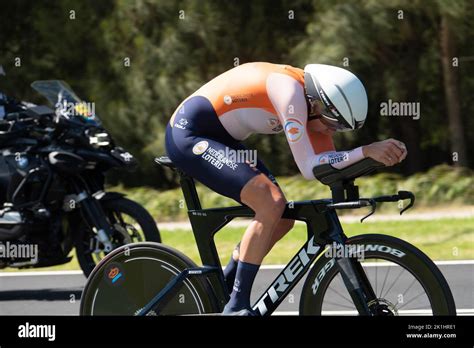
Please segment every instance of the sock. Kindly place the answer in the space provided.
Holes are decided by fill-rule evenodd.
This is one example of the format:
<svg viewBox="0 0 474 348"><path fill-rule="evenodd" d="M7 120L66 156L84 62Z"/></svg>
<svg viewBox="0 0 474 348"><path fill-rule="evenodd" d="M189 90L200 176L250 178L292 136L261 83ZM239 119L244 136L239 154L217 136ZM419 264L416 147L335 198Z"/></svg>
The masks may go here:
<svg viewBox="0 0 474 348"><path fill-rule="evenodd" d="M257 265L240 261L238 263L233 290L231 294L229 302L226 304L225 308L226 310L237 311L243 309L250 309L250 295L252 286L260 265Z"/></svg>
<svg viewBox="0 0 474 348"><path fill-rule="evenodd" d="M223 272L224 274L225 281L228 289L228 293L232 293L233 284L235 280L236 273L238 264L238 261L234 260L232 256L231 257L228 263Z"/></svg>
<svg viewBox="0 0 474 348"><path fill-rule="evenodd" d="M238 260L234 260L233 256L233 252L229 261L223 272L229 295L232 292L236 274L238 264ZM233 250L239 250L240 246L240 241Z"/></svg>

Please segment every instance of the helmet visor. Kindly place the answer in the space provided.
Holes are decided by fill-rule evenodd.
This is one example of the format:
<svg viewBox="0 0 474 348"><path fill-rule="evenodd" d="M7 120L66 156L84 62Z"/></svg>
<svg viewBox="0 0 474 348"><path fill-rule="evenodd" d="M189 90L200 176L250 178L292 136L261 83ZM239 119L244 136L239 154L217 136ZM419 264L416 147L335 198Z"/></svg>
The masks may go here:
<svg viewBox="0 0 474 348"><path fill-rule="evenodd" d="M314 99L311 95L307 95L309 102L314 105L314 109L316 109L318 113L315 118L319 119L323 124L333 131L347 131L352 130L352 128L348 128L347 125L341 123L338 119L333 116L320 99Z"/></svg>
<svg viewBox="0 0 474 348"><path fill-rule="evenodd" d="M321 114L321 121L326 125L332 129L336 131L349 131L355 129L347 121L328 98L321 87L316 80L316 86L312 78L309 73L305 73L305 83L306 95L310 103L316 104Z"/></svg>

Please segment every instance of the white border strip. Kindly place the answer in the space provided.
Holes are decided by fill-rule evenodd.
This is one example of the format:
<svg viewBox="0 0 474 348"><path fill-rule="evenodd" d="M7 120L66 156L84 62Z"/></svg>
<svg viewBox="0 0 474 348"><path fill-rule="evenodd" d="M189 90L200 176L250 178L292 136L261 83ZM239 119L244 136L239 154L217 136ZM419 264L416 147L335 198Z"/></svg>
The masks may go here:
<svg viewBox="0 0 474 348"><path fill-rule="evenodd" d="M400 314L407 315L432 315L432 311L428 309L421 309L417 310L405 310L399 311ZM357 315L357 311L347 311L341 310L343 311L323 311L323 315L336 316L353 315ZM298 316L300 312L296 311L276 311L271 315L282 316ZM458 315L474 315L474 308L470 309L456 309Z"/></svg>

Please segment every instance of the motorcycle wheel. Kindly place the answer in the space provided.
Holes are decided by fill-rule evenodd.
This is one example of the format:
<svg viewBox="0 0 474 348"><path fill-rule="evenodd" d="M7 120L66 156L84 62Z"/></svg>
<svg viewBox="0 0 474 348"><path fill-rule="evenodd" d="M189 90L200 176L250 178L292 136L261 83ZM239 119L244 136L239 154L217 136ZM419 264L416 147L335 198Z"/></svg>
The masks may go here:
<svg viewBox="0 0 474 348"><path fill-rule="evenodd" d="M113 228L114 232L112 239L114 249L120 246L131 243L147 241L156 242L161 242L160 234L157 226L153 218L146 209L139 204L127 198L119 198L102 202L102 206L107 216L107 219ZM96 239L96 234L89 224L82 218L75 234L75 244L78 262L85 276L88 277L94 268L102 259L108 253L104 251L104 246Z"/></svg>

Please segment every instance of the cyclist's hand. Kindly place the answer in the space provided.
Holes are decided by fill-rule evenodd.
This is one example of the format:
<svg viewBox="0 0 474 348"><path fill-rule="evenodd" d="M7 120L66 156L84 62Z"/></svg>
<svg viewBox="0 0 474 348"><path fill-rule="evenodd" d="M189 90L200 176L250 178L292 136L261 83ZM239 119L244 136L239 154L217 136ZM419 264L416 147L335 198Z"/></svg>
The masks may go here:
<svg viewBox="0 0 474 348"><path fill-rule="evenodd" d="M392 166L400 162L407 157L407 150L405 145L403 142L393 139L388 139L383 141L373 143L362 147L363 152L365 157L369 157L388 166Z"/></svg>

